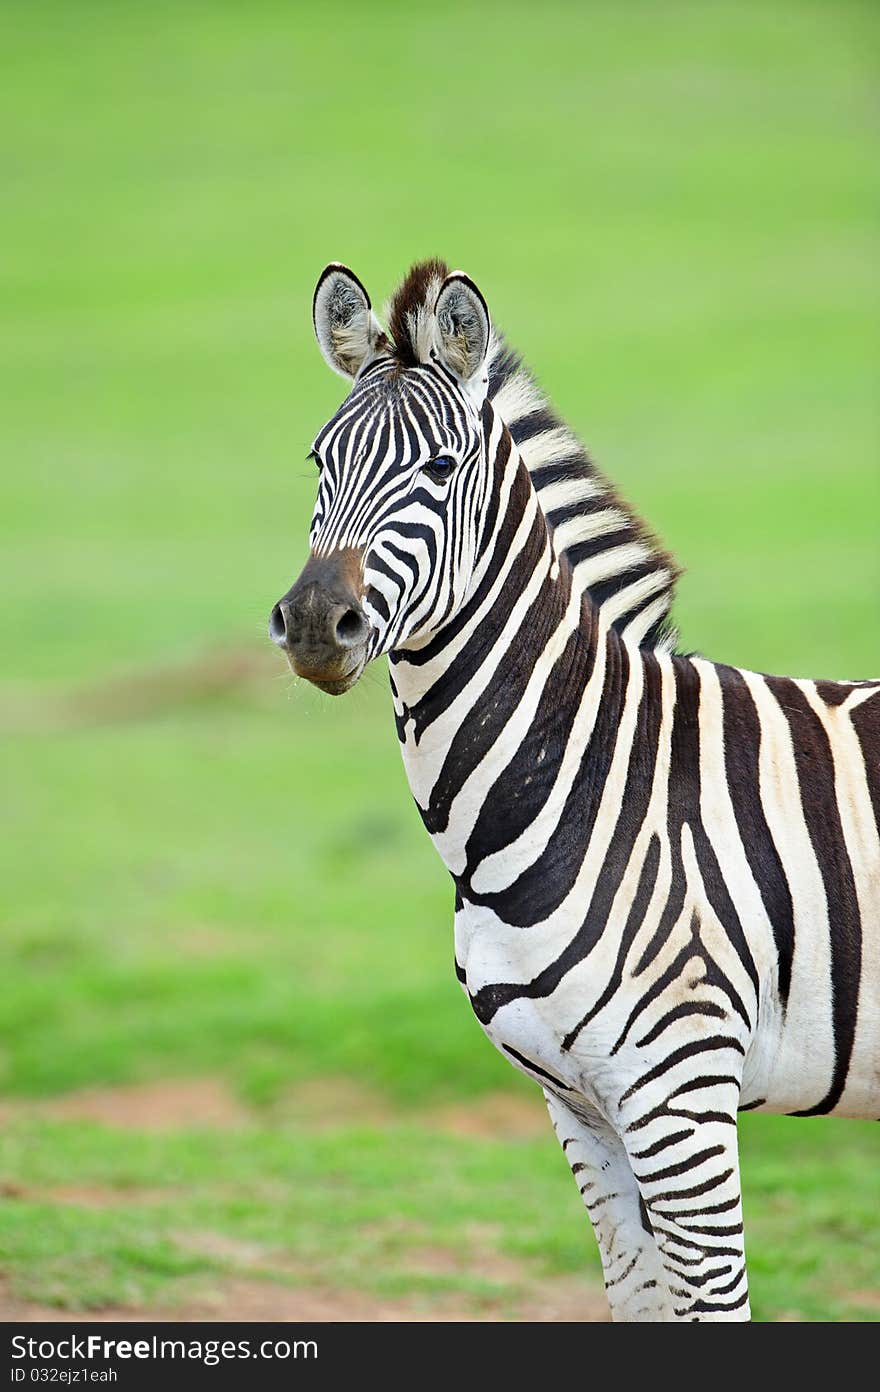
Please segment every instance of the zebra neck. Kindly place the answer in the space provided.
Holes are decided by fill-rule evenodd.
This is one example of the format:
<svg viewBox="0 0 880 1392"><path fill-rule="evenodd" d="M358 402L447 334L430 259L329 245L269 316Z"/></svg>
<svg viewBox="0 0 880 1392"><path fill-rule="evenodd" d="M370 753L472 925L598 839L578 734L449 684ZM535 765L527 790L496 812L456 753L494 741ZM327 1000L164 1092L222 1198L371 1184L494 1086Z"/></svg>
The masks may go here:
<svg viewBox="0 0 880 1392"><path fill-rule="evenodd" d="M549 790L558 771L560 718L573 702L583 710L585 719L595 720L610 648L619 642L572 580L571 567L558 557L525 466L514 456L515 473L508 488L487 553L491 560L476 576L471 595L454 620L421 651L392 653L391 675L397 727L410 786L426 826L453 876L466 875L471 856L470 846L477 824L491 814L494 838L514 837L521 812L516 789L506 790L505 771L527 751L529 801Z"/></svg>
<svg viewBox="0 0 880 1392"><path fill-rule="evenodd" d="M604 476L571 429L560 418L517 353L496 333L492 341L488 396L494 412L504 420L526 464L560 556L565 556L573 569L575 586L586 593L605 621L631 646L673 651L677 636L668 619L679 571L675 561Z"/></svg>

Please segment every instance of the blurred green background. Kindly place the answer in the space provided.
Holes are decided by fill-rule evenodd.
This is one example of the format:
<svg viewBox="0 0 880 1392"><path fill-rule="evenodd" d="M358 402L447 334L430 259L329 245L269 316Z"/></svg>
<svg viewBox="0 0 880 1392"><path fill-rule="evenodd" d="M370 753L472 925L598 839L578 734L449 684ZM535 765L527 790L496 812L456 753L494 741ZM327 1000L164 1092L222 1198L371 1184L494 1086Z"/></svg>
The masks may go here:
<svg viewBox="0 0 880 1392"><path fill-rule="evenodd" d="M0 264L3 830L0 1311L140 1309L149 1313L346 1314L555 1318L603 1311L595 1246L538 1097L483 1040L452 975L451 889L410 804L381 667L340 703L294 683L264 638L268 611L303 563L315 479L302 455L343 392L321 361L309 326L312 285L327 259L347 260L380 304L414 258L437 253L476 278L501 324L609 474L686 565L677 612L685 646L740 665L801 675L867 677L880 671L878 408L878 9L849 3L445 3L4 3L1 13L0 155L5 196ZM758 1318L877 1318L880 1302L878 1141L867 1125L747 1116L742 1140L754 1308Z"/></svg>

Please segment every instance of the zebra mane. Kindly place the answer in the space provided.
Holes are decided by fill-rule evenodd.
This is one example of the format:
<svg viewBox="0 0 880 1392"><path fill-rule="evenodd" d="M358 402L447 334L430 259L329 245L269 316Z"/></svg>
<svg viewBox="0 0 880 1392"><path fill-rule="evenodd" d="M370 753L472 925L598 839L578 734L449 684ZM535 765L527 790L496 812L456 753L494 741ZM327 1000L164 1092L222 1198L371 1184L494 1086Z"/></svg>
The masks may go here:
<svg viewBox="0 0 880 1392"><path fill-rule="evenodd" d="M556 413L528 368L499 332L493 329L488 355L489 378L488 395L501 419L505 422L529 472L558 553L565 556L572 568L576 585L600 609L608 622L632 644L664 651L674 651L678 636L669 618L679 567L641 518L625 503L593 461L575 434ZM389 349L403 367L428 361L430 346L430 319L438 291L450 270L444 262L434 259L414 265L388 305Z"/></svg>
<svg viewBox="0 0 880 1392"><path fill-rule="evenodd" d="M522 359L495 331L489 350L489 398L508 428L528 469L558 552L565 555L572 567L576 583L604 613L611 625L637 645L671 652L678 639L669 617L679 567L641 518L624 502L571 429L558 416Z"/></svg>

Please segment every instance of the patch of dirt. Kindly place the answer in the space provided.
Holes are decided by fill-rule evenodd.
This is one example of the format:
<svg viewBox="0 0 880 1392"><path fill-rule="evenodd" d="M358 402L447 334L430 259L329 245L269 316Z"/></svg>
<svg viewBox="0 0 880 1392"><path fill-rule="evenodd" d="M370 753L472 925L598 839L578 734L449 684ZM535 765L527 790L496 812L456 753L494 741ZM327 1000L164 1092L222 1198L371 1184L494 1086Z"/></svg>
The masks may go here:
<svg viewBox="0 0 880 1392"><path fill-rule="evenodd" d="M229 1282L194 1304L186 1315L174 1317L216 1320L309 1322L354 1321L358 1322L473 1321L473 1312L441 1302L434 1308L410 1299L389 1300L353 1290L287 1288L260 1281L237 1279Z"/></svg>
<svg viewBox="0 0 880 1392"><path fill-rule="evenodd" d="M461 1102L412 1110L400 1108L380 1090L344 1076L326 1076L299 1082L291 1086L271 1109L271 1118L319 1132L354 1125L382 1127L407 1122L452 1135L490 1139L529 1139L550 1134L550 1126L543 1098L537 1088L533 1096L499 1091Z"/></svg>
<svg viewBox="0 0 880 1392"><path fill-rule="evenodd" d="M59 730L142 720L190 706L220 700L234 693L247 692L252 699L265 699L270 681L279 674L277 657L261 645L235 646L228 644L202 650L177 662L122 671L99 680L56 690L35 689L26 684L5 684L0 712L0 728L20 730Z"/></svg>
<svg viewBox="0 0 880 1392"><path fill-rule="evenodd" d="M302 1126L308 1130L323 1131L358 1125L382 1127L393 1125L402 1119L402 1115L381 1091L343 1076L329 1076L301 1081L287 1089L280 1100L271 1107L271 1119Z"/></svg>
<svg viewBox="0 0 880 1392"><path fill-rule="evenodd" d="M417 1276L455 1276L461 1274L463 1262L460 1256L448 1249L438 1246L414 1247L402 1254L397 1264L401 1271Z"/></svg>
<svg viewBox="0 0 880 1392"><path fill-rule="evenodd" d="M518 1310L517 1319L527 1322L612 1322L605 1291L599 1286L585 1283L582 1278L570 1276L548 1279L538 1285Z"/></svg>
<svg viewBox="0 0 880 1392"><path fill-rule="evenodd" d="M461 1254L439 1246L413 1247L401 1255L398 1264L400 1270L415 1275L460 1276L464 1274L477 1275L483 1279L526 1289L530 1288L530 1279L526 1267L514 1258L492 1249L481 1247L478 1253L463 1258Z"/></svg>
<svg viewBox="0 0 880 1392"><path fill-rule="evenodd" d="M215 1258L242 1268L265 1267L271 1264L277 1268L277 1253L273 1253L262 1244L211 1231L188 1231L171 1232L169 1236L184 1251L197 1255Z"/></svg>
<svg viewBox="0 0 880 1392"><path fill-rule="evenodd" d="M551 1131L545 1103L540 1093L536 1088L534 1096L498 1092L484 1095L474 1100L447 1105L414 1115L413 1119L438 1130L454 1135L492 1139L529 1139L539 1135L550 1135Z"/></svg>
<svg viewBox="0 0 880 1392"><path fill-rule="evenodd" d="M58 1204L97 1209L102 1209L168 1202L172 1196L169 1190L128 1187L117 1187L92 1183L82 1183L57 1186L41 1191L28 1192L25 1197Z"/></svg>
<svg viewBox="0 0 880 1392"><path fill-rule="evenodd" d="M177 1079L115 1087L100 1087L81 1089L52 1099L0 1104L0 1120L32 1116L61 1120L90 1121L117 1128L156 1131L194 1127L239 1127L253 1122L253 1114L238 1101L232 1091L222 1080L214 1078Z"/></svg>
<svg viewBox="0 0 880 1392"><path fill-rule="evenodd" d="M173 924L173 939L169 936L162 948L170 953L195 959L212 959L231 956L241 960L246 960L263 951L270 952L274 944L274 938L271 930L249 923L246 935L232 928L206 922L192 922L185 925Z"/></svg>
<svg viewBox="0 0 880 1392"><path fill-rule="evenodd" d="M872 1310L880 1310L880 1290L862 1289L850 1290L845 1289L834 1292L839 1298L857 1307Z"/></svg>
<svg viewBox="0 0 880 1392"><path fill-rule="evenodd" d="M172 1189L149 1188L125 1185L117 1186L86 1182L82 1183L48 1186L30 1186L11 1181L0 1181L0 1198L37 1203L68 1205L93 1209L103 1209L167 1203L175 1195Z"/></svg>
<svg viewBox="0 0 880 1392"><path fill-rule="evenodd" d="M28 1322L240 1321L325 1322L458 1322L495 1321L508 1316L520 1321L573 1322L606 1322L609 1317L604 1294L572 1278L556 1278L544 1282L518 1304L510 1304L502 1311L497 1303L462 1305L460 1296L428 1300L415 1298L385 1299L354 1290L319 1288L291 1288L268 1282L236 1277L223 1280L202 1296L174 1309L108 1307L98 1310L61 1310L16 1299L5 1291L0 1291L0 1320Z"/></svg>
<svg viewBox="0 0 880 1392"><path fill-rule="evenodd" d="M490 1139L527 1139L550 1134L544 1101L536 1090L534 1097L497 1091L471 1100L418 1110L399 1109L382 1091L342 1076L307 1080L290 1087L280 1101L264 1112L243 1104L221 1077L199 1077L80 1089L50 1099L7 1100L0 1103L0 1122L30 1117L93 1122L121 1129L160 1131L191 1127L236 1128L252 1125L292 1124L314 1132L352 1126L392 1126L405 1121L451 1135Z"/></svg>

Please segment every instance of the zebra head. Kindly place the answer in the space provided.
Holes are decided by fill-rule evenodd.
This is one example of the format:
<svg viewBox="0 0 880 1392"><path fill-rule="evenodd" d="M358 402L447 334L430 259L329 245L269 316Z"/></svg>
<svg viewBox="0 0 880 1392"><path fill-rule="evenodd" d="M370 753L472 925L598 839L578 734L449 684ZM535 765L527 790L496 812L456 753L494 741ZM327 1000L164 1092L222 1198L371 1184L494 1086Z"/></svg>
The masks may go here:
<svg viewBox="0 0 880 1392"><path fill-rule="evenodd" d="M310 530L310 556L300 576L271 612L269 630L271 639L285 651L292 669L331 695L343 694L357 681L367 663L383 652L422 644L458 609L467 592L479 552L490 485L482 410L488 388L489 316L482 294L466 276L434 261L414 266L392 303L388 334L380 327L362 283L344 266L332 262L318 280L313 303L314 330L326 362L354 384L343 404L316 436L311 453L319 471L318 493Z"/></svg>

